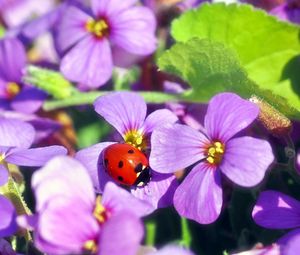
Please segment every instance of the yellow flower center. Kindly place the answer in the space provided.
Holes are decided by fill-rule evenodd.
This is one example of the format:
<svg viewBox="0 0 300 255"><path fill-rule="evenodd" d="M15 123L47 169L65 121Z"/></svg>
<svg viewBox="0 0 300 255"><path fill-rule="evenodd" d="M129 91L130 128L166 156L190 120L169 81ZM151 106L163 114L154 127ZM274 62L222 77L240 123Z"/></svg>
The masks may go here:
<svg viewBox="0 0 300 255"><path fill-rule="evenodd" d="M6 87L6 91L7 93L9 98L14 98L20 91L21 90L19 85L17 83L13 82L8 82Z"/></svg>
<svg viewBox="0 0 300 255"><path fill-rule="evenodd" d="M84 250L85 251L91 254L95 254L97 252L98 248L97 243L93 240L88 240L90 241L86 241L83 248Z"/></svg>
<svg viewBox="0 0 300 255"><path fill-rule="evenodd" d="M110 216L109 213L103 205L102 206L101 200L101 196L98 196L96 199L95 207L93 213L93 215L97 221L100 225L104 223ZM97 253L98 249L98 246L97 241L93 240L89 240L84 243L83 248L84 251L88 252L88 254L93 254Z"/></svg>
<svg viewBox="0 0 300 255"><path fill-rule="evenodd" d="M87 21L85 26L87 31L93 34L98 38L101 38L108 35L109 31L109 27L106 21L102 19L98 20L91 19Z"/></svg>
<svg viewBox="0 0 300 255"><path fill-rule="evenodd" d="M140 150L145 150L147 146L147 143L145 138L143 134L137 130L129 130L124 136L125 143L129 144L135 147Z"/></svg>
<svg viewBox="0 0 300 255"><path fill-rule="evenodd" d="M207 156L206 159L208 163L215 165L219 165L222 160L224 152L225 152L225 145L222 143L218 141L213 143L207 148L206 155Z"/></svg>

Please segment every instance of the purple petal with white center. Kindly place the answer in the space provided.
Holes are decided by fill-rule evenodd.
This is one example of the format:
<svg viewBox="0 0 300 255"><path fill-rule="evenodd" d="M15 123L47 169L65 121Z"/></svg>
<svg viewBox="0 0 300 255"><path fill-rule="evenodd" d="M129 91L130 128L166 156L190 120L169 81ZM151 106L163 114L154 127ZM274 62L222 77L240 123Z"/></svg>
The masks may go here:
<svg viewBox="0 0 300 255"><path fill-rule="evenodd" d="M85 207L90 210L94 207L95 197L94 191L91 180L84 166L79 161L67 156L58 156L48 161L46 165L38 171L34 173L32 180L32 186L35 192L37 204L37 210L39 210L45 206L49 201L56 197L65 197L71 199L76 199L77 203Z"/></svg>
<svg viewBox="0 0 300 255"><path fill-rule="evenodd" d="M20 150L16 150L12 149L12 150L6 158L6 161L12 164L13 164L21 166L26 166L37 167L42 166L48 162L51 159L56 156L61 155L66 155L67 153L67 149L62 146L61 146L53 145L55 146L50 146L37 148Z"/></svg>
<svg viewBox="0 0 300 255"><path fill-rule="evenodd" d="M190 127L184 125L177 124L173 125L168 125L158 128L154 130L151 136L151 147L152 147L149 160L151 168L158 172L163 173L171 173L189 166L204 158L204 154L205 146L210 143L206 136Z"/></svg>
<svg viewBox="0 0 300 255"><path fill-rule="evenodd" d="M266 191L261 193L255 206L252 213L252 217L257 224L266 228L277 229L294 228L300 226L300 202L296 200L291 197L275 191Z"/></svg>
<svg viewBox="0 0 300 255"><path fill-rule="evenodd" d="M56 38L56 42L59 52L65 52L89 34L85 28L86 22L93 18L81 10L73 6L69 6L64 12L58 26Z"/></svg>
<svg viewBox="0 0 300 255"><path fill-rule="evenodd" d="M177 211L180 215L185 217L196 221L201 224L209 224L215 221L219 216L221 211L222 205L222 196L221 179L219 170L212 167L205 163L200 163L194 167L177 189L174 196L174 205Z"/></svg>
<svg viewBox="0 0 300 255"><path fill-rule="evenodd" d="M139 130L142 126L144 122L146 115L147 107L145 102L143 98L137 94L133 92L117 92L109 94L100 97L94 102L95 111L100 115L117 130L120 134L124 136L127 131L135 130Z"/></svg>
<svg viewBox="0 0 300 255"><path fill-rule="evenodd" d="M6 184L8 180L9 175L8 171L4 165L2 164L0 164L0 187Z"/></svg>
<svg viewBox="0 0 300 255"><path fill-rule="evenodd" d="M156 20L154 15L152 11L145 7L133 7L118 14L118 17L110 20L111 27L111 33L110 38L112 42L122 48L131 53L139 55L148 55L154 52L157 46L157 41L154 33L156 26Z"/></svg>
<svg viewBox="0 0 300 255"><path fill-rule="evenodd" d="M164 247L158 251L149 253L148 255L181 255L193 255L193 252L192 252L188 250L183 247L173 245L169 245L165 247Z"/></svg>
<svg viewBox="0 0 300 255"><path fill-rule="evenodd" d="M283 236L283 237L279 239L278 243L280 246L281 250L281 254L288 255L297 255L299 254L300 246L300 229L296 229L296 230L291 231L287 234Z"/></svg>
<svg viewBox="0 0 300 255"><path fill-rule="evenodd" d="M74 197L74 200L66 200L61 198L53 198L45 209L39 215L39 221L36 230L40 236L39 240L36 244L37 248L46 253L59 254L77 254L81 253L84 245L87 241L92 240L98 237L100 228L96 220L93 216L91 211L89 211L79 202Z"/></svg>
<svg viewBox="0 0 300 255"><path fill-rule="evenodd" d="M11 104L11 107L16 111L18 111L24 113L33 113L40 109L43 103L47 97L46 93L38 89L31 87L27 87L22 90L13 100Z"/></svg>
<svg viewBox="0 0 300 255"><path fill-rule="evenodd" d="M25 66L26 62L26 54L25 49L21 42L17 39L13 38L6 38L0 40L0 78L8 82L20 82L22 74L22 70Z"/></svg>
<svg viewBox="0 0 300 255"><path fill-rule="evenodd" d="M7 119L1 118L0 121L0 145L2 146L24 148L29 148L33 142L35 137L35 131L33 127L29 124L15 119Z"/></svg>
<svg viewBox="0 0 300 255"><path fill-rule="evenodd" d="M99 241L99 246L100 248L97 254L100 255L120 255L118 254L127 255L136 255L143 237L144 233L143 225L137 216L130 212L125 211L115 214L106 222L103 225Z"/></svg>
<svg viewBox="0 0 300 255"><path fill-rule="evenodd" d="M131 211L131 212L139 217L141 217L149 214L154 210L153 206L149 203L143 200L141 200L133 196L131 193L124 189L118 186L112 182L108 182L105 187L101 201L102 205L110 212L113 214L116 213L124 211Z"/></svg>
<svg viewBox="0 0 300 255"><path fill-rule="evenodd" d="M75 158L81 162L84 165L88 172L93 182L93 185L96 191L96 192L101 193L103 192L105 184L110 180L109 176L105 173L104 168L103 162L102 155L103 150L110 145L114 144L114 142L102 142L104 143L99 143L81 150L76 153Z"/></svg>
<svg viewBox="0 0 300 255"><path fill-rule="evenodd" d="M1 211L0 224L0 238L3 237L7 237L15 233L17 229L17 226L15 221L16 215L15 209L12 203L4 196L0 195L0 207Z"/></svg>
<svg viewBox="0 0 300 255"><path fill-rule="evenodd" d="M72 81L77 82L83 83L91 89L97 88L103 85L111 78L113 66L111 49L109 43L110 42L106 39L99 40L90 35L83 39L70 50L63 58L60 66L60 70L66 78Z"/></svg>
<svg viewBox="0 0 300 255"><path fill-rule="evenodd" d="M243 99L235 94L231 93L220 93L212 98L209 103L207 113L205 117L205 127L209 136L213 140L220 140L221 142L225 142L242 130L249 126L257 117L259 113L259 108L253 103Z"/></svg>
<svg viewBox="0 0 300 255"><path fill-rule="evenodd" d="M137 1L138 0L121 0L123 1L115 0L104 0L100 1L96 0L91 0L92 12L93 10L94 15L98 17L101 16L105 16L111 18L112 18L111 16L115 16L120 13L134 5ZM116 17L112 17L114 18L118 18Z"/></svg>
<svg viewBox="0 0 300 255"><path fill-rule="evenodd" d="M150 182L146 185L142 187L135 187L131 188L131 192L134 196L151 204L152 204L153 208L157 209L158 208L162 208L170 206L173 204L173 199L175 191L178 187L178 183L176 177L171 174L160 174L153 171L151 173L151 178Z"/></svg>
<svg viewBox="0 0 300 255"><path fill-rule="evenodd" d="M157 110L148 115L143 125L142 129L144 134L151 134L155 128L160 127L167 124L171 124L175 123L178 119L176 115L169 110L165 109L159 109L161 110Z"/></svg>
<svg viewBox="0 0 300 255"><path fill-rule="evenodd" d="M221 171L232 181L237 184L241 186L248 187L254 186L262 181L267 170L270 165L274 160L274 156L270 144L266 141L258 139L251 137L242 137L238 138L234 138L228 141L225 146L225 153L222 162L220 166Z"/></svg>

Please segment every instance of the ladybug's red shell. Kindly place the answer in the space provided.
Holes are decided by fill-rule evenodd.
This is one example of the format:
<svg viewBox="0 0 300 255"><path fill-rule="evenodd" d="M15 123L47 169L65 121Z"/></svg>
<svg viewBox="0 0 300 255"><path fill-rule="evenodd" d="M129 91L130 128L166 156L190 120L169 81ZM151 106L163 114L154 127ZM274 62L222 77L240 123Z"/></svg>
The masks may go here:
<svg viewBox="0 0 300 255"><path fill-rule="evenodd" d="M108 174L117 182L121 184L129 186L136 185L139 177L144 170L147 169L149 170L149 165L147 157L139 150L131 145L127 144L114 144L107 147L104 151L103 157L105 169Z"/></svg>

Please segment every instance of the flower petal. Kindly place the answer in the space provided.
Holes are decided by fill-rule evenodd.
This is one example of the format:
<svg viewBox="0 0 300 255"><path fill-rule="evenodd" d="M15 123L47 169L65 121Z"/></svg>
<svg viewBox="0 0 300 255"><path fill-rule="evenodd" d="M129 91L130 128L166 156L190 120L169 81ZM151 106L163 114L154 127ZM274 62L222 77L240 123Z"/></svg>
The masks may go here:
<svg viewBox="0 0 300 255"><path fill-rule="evenodd" d="M99 226L91 211L87 211L84 207L82 208L80 203L75 199L72 201L68 200L64 200L60 198L51 200L51 203L40 213L37 231L42 239L44 241L36 243L37 248L44 252L53 254L53 248L49 251L47 245L48 244L55 247L60 252L55 254L80 254L85 243L90 240L94 240L99 235Z"/></svg>
<svg viewBox="0 0 300 255"><path fill-rule="evenodd" d="M6 81L9 82L17 82L17 83L21 81L22 71L22 70L25 66L26 62L26 56L25 49L21 42L18 40L14 38L6 38L0 40L0 77Z"/></svg>
<svg viewBox="0 0 300 255"><path fill-rule="evenodd" d="M127 255L136 255L143 237L144 232L142 223L136 216L136 215L129 212L124 211L113 215L103 226L99 241L99 247L101 247L98 252L98 255L120 255L118 254Z"/></svg>
<svg viewBox="0 0 300 255"><path fill-rule="evenodd" d="M100 97L94 102L95 111L105 119L109 123L116 128L119 133L123 136L127 131L134 130L139 130L143 124L146 114L147 107L145 102L143 98L137 94L132 92L117 92L109 94Z"/></svg>
<svg viewBox="0 0 300 255"><path fill-rule="evenodd" d="M296 230L291 231L287 234L280 238L278 242L280 246L281 250L281 253L279 254L290 255L297 255L299 254L300 246L300 229L296 229Z"/></svg>
<svg viewBox="0 0 300 255"><path fill-rule="evenodd" d="M166 124L171 124L175 123L178 119L176 115L171 112L170 110L164 109L159 109L161 110L157 110L148 115L144 123L142 128L144 133L147 134L151 134L155 128L159 127Z"/></svg>
<svg viewBox="0 0 300 255"><path fill-rule="evenodd" d="M56 42L59 52L65 52L85 37L89 35L85 27L86 22L92 18L92 17L79 9L73 6L69 6L64 12L61 17L60 22L58 25L57 34L55 38ZM60 10L56 10L57 13L60 13Z"/></svg>
<svg viewBox="0 0 300 255"><path fill-rule="evenodd" d="M274 156L270 144L266 141L250 137L241 137L239 138L234 138L230 140L226 143L224 157L220 166L221 171L231 180L235 183L241 186L248 187L254 186L261 182L264 177L265 173L270 165L274 160Z"/></svg>
<svg viewBox="0 0 300 255"><path fill-rule="evenodd" d="M201 163L196 165L184 180L182 184L178 188L175 193L174 198L174 205L176 209L180 215L198 222L201 224L208 224L213 222L217 219L220 214L222 206L222 193L220 173L219 170L212 168L205 163Z"/></svg>
<svg viewBox="0 0 300 255"><path fill-rule="evenodd" d="M67 150L63 146L59 146L53 145L55 146L50 146L31 149L19 150L14 150L6 157L6 161L12 164L23 166L28 166L35 167L42 166L48 162L51 159L56 156L61 155L65 155L67 154Z"/></svg>
<svg viewBox="0 0 300 255"><path fill-rule="evenodd" d="M16 215L15 209L12 203L4 196L0 195L0 206L1 210L0 225L0 238L3 237L7 237L15 233L17 229L17 226L15 221Z"/></svg>
<svg viewBox="0 0 300 255"><path fill-rule="evenodd" d="M175 176L171 174L160 174L152 171L151 175L152 175L151 179L149 183L143 187L135 187L131 188L131 192L134 196L151 204L155 209L160 208L171 206L173 203L173 199L175 191L178 187L178 183Z"/></svg>
<svg viewBox="0 0 300 255"><path fill-rule="evenodd" d="M24 148L29 148L33 142L35 137L35 131L33 127L29 124L15 119L8 119L0 118L0 142L1 146L13 147Z"/></svg>
<svg viewBox="0 0 300 255"><path fill-rule="evenodd" d="M255 206L252 213L252 217L257 224L266 228L276 229L293 228L300 226L300 202L296 200L291 197L275 191L266 191L261 193Z"/></svg>
<svg viewBox="0 0 300 255"><path fill-rule="evenodd" d="M56 156L56 157L47 162L45 166L38 171L34 173L32 180L32 186L35 192L36 199L37 203L37 210L39 210L45 206L49 201L57 196L60 197L65 197L71 199L76 199L78 204L84 205L91 210L93 209L95 200L95 196L94 191L90 177L87 172L83 165L78 161L74 159L67 156Z"/></svg>
<svg viewBox="0 0 300 255"><path fill-rule="evenodd" d="M190 251L182 247L173 245L169 245L165 247L164 247L158 251L149 253L148 255L181 255L192 255L194 254Z"/></svg>
<svg viewBox="0 0 300 255"><path fill-rule="evenodd" d="M75 158L81 162L86 168L93 182L93 185L96 190L96 192L102 193L105 185L108 180L108 177L104 170L103 161L101 156L104 149L110 145L114 144L114 142L102 142L104 143L99 143L81 150L76 153Z"/></svg>
<svg viewBox="0 0 300 255"><path fill-rule="evenodd" d="M92 10L95 16L104 16L109 17L113 15L115 16L116 15L120 12L121 12L127 9L133 5L138 1L136 0L121 0L123 1L115 0L101 0L103 1L95 0L91 0L91 2Z"/></svg>
<svg viewBox="0 0 300 255"><path fill-rule="evenodd" d="M4 165L2 164L0 164L0 187L6 184L8 180L9 175L8 171Z"/></svg>
<svg viewBox="0 0 300 255"><path fill-rule="evenodd" d="M12 108L16 111L22 112L25 113L33 113L40 109L43 103L47 97L46 93L38 89L30 87L26 87L28 88L23 89L13 100L11 104Z"/></svg>
<svg viewBox="0 0 300 255"><path fill-rule="evenodd" d="M139 199L135 197L130 193L126 190L122 188L111 182L108 182L105 187L101 201L101 202L106 209L107 209L112 213L116 213L121 212L125 210L127 211L131 211L131 212L139 217L141 217L149 214L154 210L153 206L149 203L145 201Z"/></svg>
<svg viewBox="0 0 300 255"><path fill-rule="evenodd" d="M162 173L171 173L189 166L200 160L204 158L204 150L205 144L210 143L206 136L190 127L184 125L176 124L161 127L154 130L151 137L151 147L152 147L149 160L151 168L155 169L155 171Z"/></svg>
<svg viewBox="0 0 300 255"><path fill-rule="evenodd" d="M213 140L220 140L223 142L225 142L236 134L240 131L244 129L248 126L255 120L259 113L259 108L253 103L243 99L236 95L232 93L220 93L212 98L209 103L207 113L205 117L205 127L209 136Z"/></svg>
<svg viewBox="0 0 300 255"><path fill-rule="evenodd" d="M133 7L124 11L121 13L119 13L117 17L111 20L111 24L112 28L111 33L111 38L112 42L122 48L131 53L141 55L148 55L154 52L157 46L157 41L154 33L156 26L156 20L154 15L152 11L148 8L138 6L140 7Z"/></svg>
<svg viewBox="0 0 300 255"><path fill-rule="evenodd" d="M63 58L61 62L60 69L63 74L68 79L72 81L82 83L91 88L97 88L107 82L111 78L113 65L112 60L112 55L109 43L107 39L97 40L91 34L83 39L70 50Z"/></svg>

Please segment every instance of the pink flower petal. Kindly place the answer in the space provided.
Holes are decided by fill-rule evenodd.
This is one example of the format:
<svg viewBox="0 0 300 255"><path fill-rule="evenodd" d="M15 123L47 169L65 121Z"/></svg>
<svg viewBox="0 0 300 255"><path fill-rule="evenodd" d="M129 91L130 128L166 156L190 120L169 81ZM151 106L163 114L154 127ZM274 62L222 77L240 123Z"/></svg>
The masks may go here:
<svg viewBox="0 0 300 255"><path fill-rule="evenodd" d="M139 130L142 126L145 119L147 107L145 102L143 98L137 94L132 92L116 92L110 94L99 97L94 103L95 111L105 119L109 123L116 128L119 133L123 136L127 131L134 130Z"/></svg>
<svg viewBox="0 0 300 255"><path fill-rule="evenodd" d="M79 82L84 84L90 88L97 88L104 84L111 78L113 65L112 61L112 57L111 50L109 43L106 39L99 40L94 38L91 34L83 39L70 50L62 59L60 69L63 74L68 79L75 82Z"/></svg>
<svg viewBox="0 0 300 255"><path fill-rule="evenodd" d="M205 127L209 136L213 140L222 140L220 141L225 142L236 134L250 125L257 117L259 112L259 108L255 104L241 98L237 95L232 93L220 93L212 98L209 103L207 113L205 117Z"/></svg>
<svg viewBox="0 0 300 255"><path fill-rule="evenodd" d="M261 182L264 177L266 172L271 164L274 160L274 156L270 144L266 141L250 137L242 137L238 138L234 138L228 141L225 146L225 152L224 157L220 166L221 171L231 180L235 183L241 186L248 187L254 186Z"/></svg>
<svg viewBox="0 0 300 255"><path fill-rule="evenodd" d="M112 29L110 37L113 43L131 53L139 55L149 55L155 51L157 45L157 41L154 33L156 26L156 22L155 17L151 10L145 7L134 7L120 13L115 19L111 19L111 23Z"/></svg>
<svg viewBox="0 0 300 255"><path fill-rule="evenodd" d="M180 215L198 222L201 224L209 224L215 221L219 216L221 211L222 205L222 193L220 173L219 171L215 169L210 167L205 163L201 163L196 165L184 180L182 184L178 188L175 193L174 200L174 205L176 209Z"/></svg>
<svg viewBox="0 0 300 255"><path fill-rule="evenodd" d="M171 173L189 166L204 158L204 150L205 144L209 143L209 140L201 133L185 125L175 124L155 129L151 136L151 147L152 147L149 160L151 168L155 169L155 171L162 173Z"/></svg>
<svg viewBox="0 0 300 255"><path fill-rule="evenodd" d="M100 0L102 1L96 0L91 0L91 2L92 10L95 16L100 17L98 16L103 16L108 17L115 16L121 12L129 8L134 5L137 1L138 0L121 0L123 1L117 0Z"/></svg>

